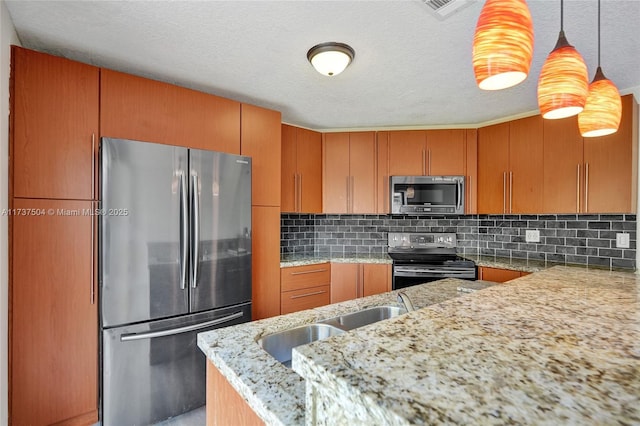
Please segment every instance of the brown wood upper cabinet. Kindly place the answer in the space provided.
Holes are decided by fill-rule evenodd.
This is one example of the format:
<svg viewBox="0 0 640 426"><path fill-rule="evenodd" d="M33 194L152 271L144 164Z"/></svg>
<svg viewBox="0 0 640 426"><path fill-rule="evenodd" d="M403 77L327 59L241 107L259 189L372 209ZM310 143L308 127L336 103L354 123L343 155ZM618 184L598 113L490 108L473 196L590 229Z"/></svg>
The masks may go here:
<svg viewBox="0 0 640 426"><path fill-rule="evenodd" d="M465 129L451 129L449 130L433 130L397 131L389 132L389 171L391 176L398 175L466 175L466 164Z"/></svg>
<svg viewBox="0 0 640 426"><path fill-rule="evenodd" d="M322 137L321 133L288 125L282 123L282 142L281 151L282 155L281 192L281 212L310 213L322 213Z"/></svg>
<svg viewBox="0 0 640 426"><path fill-rule="evenodd" d="M191 148L212 150L240 155L240 103L235 101L169 84L111 70L101 69L100 98L100 136L129 139L183 146Z"/></svg>
<svg viewBox="0 0 640 426"><path fill-rule="evenodd" d="M375 213L375 184L376 144L374 132L353 132L351 133L330 133L324 134L323 149L323 212L328 213Z"/></svg>
<svg viewBox="0 0 640 426"><path fill-rule="evenodd" d="M280 112L242 103L241 108L241 154L252 157L252 205L267 206L280 206L281 192L281 116Z"/></svg>
<svg viewBox="0 0 640 426"><path fill-rule="evenodd" d="M90 201L14 199L13 209L35 209L55 212L41 215L12 216L13 240L12 238L10 333L10 395L11 423L15 425L92 424L98 421L98 333L97 300L95 296L94 235L93 216L80 213L93 208L95 203Z"/></svg>
<svg viewBox="0 0 640 426"><path fill-rule="evenodd" d="M391 265L387 264L359 263L331 263L331 304L354 299L360 297L364 297L391 291Z"/></svg>
<svg viewBox="0 0 640 426"><path fill-rule="evenodd" d="M478 129L478 213L494 214L517 213L534 213L541 211L543 192L542 178L543 162L543 125L541 115L530 117Z"/></svg>
<svg viewBox="0 0 640 426"><path fill-rule="evenodd" d="M11 170L13 186L12 197L92 200L96 197L95 188L96 157L99 122L99 68L18 47L12 46L11 140Z"/></svg>

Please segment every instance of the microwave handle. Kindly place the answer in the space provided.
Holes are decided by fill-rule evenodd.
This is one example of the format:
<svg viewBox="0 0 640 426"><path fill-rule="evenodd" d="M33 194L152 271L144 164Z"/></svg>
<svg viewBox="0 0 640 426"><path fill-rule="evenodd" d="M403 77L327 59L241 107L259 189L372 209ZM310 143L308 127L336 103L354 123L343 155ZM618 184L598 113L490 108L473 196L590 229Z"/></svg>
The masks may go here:
<svg viewBox="0 0 640 426"><path fill-rule="evenodd" d="M457 195L456 210L459 211L461 207L462 203L462 195L463 197L462 190L462 182L463 181L459 180L457 182L457 190L458 188Z"/></svg>

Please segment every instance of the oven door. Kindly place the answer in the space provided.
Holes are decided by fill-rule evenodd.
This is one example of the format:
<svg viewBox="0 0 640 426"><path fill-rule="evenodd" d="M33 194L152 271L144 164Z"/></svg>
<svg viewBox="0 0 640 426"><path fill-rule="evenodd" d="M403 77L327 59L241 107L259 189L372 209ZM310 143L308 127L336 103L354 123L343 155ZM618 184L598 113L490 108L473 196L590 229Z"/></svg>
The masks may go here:
<svg viewBox="0 0 640 426"><path fill-rule="evenodd" d="M446 278L455 278L469 280L476 280L477 274L475 266L471 268L467 267L458 268L456 267L442 267L438 265L419 264L404 265L393 263L393 274L392 289L395 290L426 283Z"/></svg>

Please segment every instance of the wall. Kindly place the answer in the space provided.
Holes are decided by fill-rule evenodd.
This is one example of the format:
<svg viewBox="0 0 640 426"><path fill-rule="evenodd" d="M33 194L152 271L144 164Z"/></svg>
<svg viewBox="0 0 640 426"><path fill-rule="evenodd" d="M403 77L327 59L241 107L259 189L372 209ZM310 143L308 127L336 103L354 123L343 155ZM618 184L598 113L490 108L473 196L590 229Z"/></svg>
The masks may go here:
<svg viewBox="0 0 640 426"><path fill-rule="evenodd" d="M8 208L8 131L9 97L10 53L10 44L19 44L15 30L4 1L0 0L0 209ZM6 215L0 215L0 426L8 425L8 219Z"/></svg>
<svg viewBox="0 0 640 426"><path fill-rule="evenodd" d="M475 215L422 218L416 216L378 215L307 215L283 214L281 221L281 256L295 254L339 257L345 255L376 256L387 252L387 232L450 232L458 234L458 253L471 256L477 255L523 259L539 261L616 268L634 269L636 264L636 215L609 214L527 215ZM630 249L615 249L616 232L626 232L630 234ZM539 243L526 243L525 238L526 229L539 229L541 238Z"/></svg>

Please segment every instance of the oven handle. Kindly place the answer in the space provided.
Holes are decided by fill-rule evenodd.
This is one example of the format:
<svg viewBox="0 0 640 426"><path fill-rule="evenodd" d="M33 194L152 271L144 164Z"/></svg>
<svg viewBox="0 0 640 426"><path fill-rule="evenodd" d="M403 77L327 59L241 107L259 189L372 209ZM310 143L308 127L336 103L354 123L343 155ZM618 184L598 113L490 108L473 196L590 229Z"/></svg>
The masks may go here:
<svg viewBox="0 0 640 426"><path fill-rule="evenodd" d="M458 270L454 269L446 270L446 271L439 269L429 269L427 268L418 270L414 269L408 270L404 270L398 268L394 270L394 276L411 277L419 277L427 275L436 276L448 277L465 276L475 276L475 270L463 269Z"/></svg>

